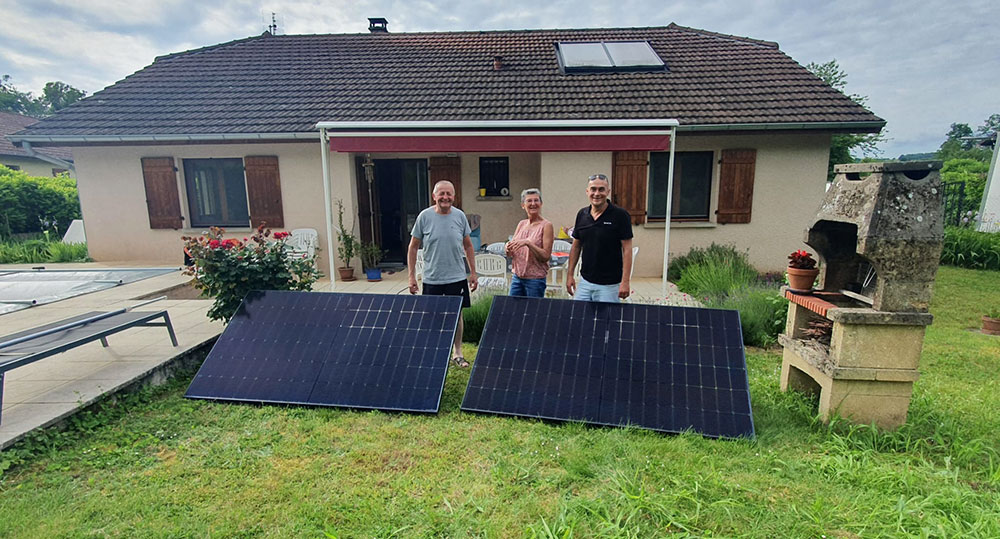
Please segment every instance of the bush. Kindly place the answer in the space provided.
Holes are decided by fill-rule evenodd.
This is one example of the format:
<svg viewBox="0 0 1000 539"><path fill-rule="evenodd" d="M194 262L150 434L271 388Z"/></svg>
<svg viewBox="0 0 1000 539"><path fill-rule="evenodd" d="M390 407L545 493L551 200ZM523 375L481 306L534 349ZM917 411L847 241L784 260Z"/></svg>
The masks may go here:
<svg viewBox="0 0 1000 539"><path fill-rule="evenodd" d="M974 213L978 212L984 191L986 178L990 163L971 159L952 159L945 162L940 172L942 183L955 183L964 182L964 197L960 213L964 214L970 211Z"/></svg>
<svg viewBox="0 0 1000 539"><path fill-rule="evenodd" d="M706 302L706 307L737 310L740 314L741 328L745 345L765 347L776 343L777 337L784 329L786 323L788 302L785 298L781 297L776 289L761 285L756 285L737 290L728 295L711 298Z"/></svg>
<svg viewBox="0 0 1000 539"><path fill-rule="evenodd" d="M706 250L695 248L685 257L679 279L675 282L681 291L696 297L723 295L755 283L759 277L758 272L747 260L746 254L738 251L733 246L719 246L714 244ZM673 274L673 266L669 270Z"/></svg>
<svg viewBox="0 0 1000 539"><path fill-rule="evenodd" d="M492 292L484 292L473 300L469 308L463 309L463 317L464 323L462 341L470 343L478 343L480 339L489 314L493 298L498 293Z"/></svg>
<svg viewBox="0 0 1000 539"><path fill-rule="evenodd" d="M72 220L80 218L80 206L75 180L65 175L54 177L32 177L21 171L14 171L0 165L0 237L9 237L13 234L32 232L45 228L41 223L45 221L64 230Z"/></svg>
<svg viewBox="0 0 1000 539"><path fill-rule="evenodd" d="M941 263L955 266L978 269L1000 270L1000 233L986 232L980 232L970 228L947 227L945 231L943 248L941 258Z"/></svg>
<svg viewBox="0 0 1000 539"><path fill-rule="evenodd" d="M17 263L48 263L71 262L83 262L89 260L86 244L65 244L61 242L49 242L39 239L31 239L24 241L9 241L0 243L0 264Z"/></svg>
<svg viewBox="0 0 1000 539"><path fill-rule="evenodd" d="M224 229L213 226L206 236L181 238L185 241L185 250L193 261L193 265L186 268L185 272L195 277L193 285L201 291L202 296L214 298L215 302L207 314L213 320L223 319L227 324L235 313L246 294L254 290L289 290L308 291L321 275L315 266L315 256L289 259L288 255L289 249L285 240L289 233L280 231L272 235L270 230L261 225L252 236L241 241L236 239L224 239Z"/></svg>
<svg viewBox="0 0 1000 539"><path fill-rule="evenodd" d="M687 269L692 266L698 264L723 262L727 260L738 260L748 266L746 253L738 251L734 245L721 245L713 243L708 248L694 247L687 254L673 258L669 261L668 278L671 282L678 283Z"/></svg>

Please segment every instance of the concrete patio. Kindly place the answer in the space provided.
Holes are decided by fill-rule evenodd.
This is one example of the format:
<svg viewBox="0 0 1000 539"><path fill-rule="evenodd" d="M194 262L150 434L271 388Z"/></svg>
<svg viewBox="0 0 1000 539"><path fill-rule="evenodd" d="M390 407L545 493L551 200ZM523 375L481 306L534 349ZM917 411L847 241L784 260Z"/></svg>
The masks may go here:
<svg viewBox="0 0 1000 539"><path fill-rule="evenodd" d="M148 383L160 383L187 360L197 361L202 353L199 349L213 341L223 330L223 323L210 321L205 315L212 301L201 299L186 299L193 297L192 291L183 286L191 279L179 271L7 314L0 316L0 337L92 311L109 311L133 306L146 298L166 294L168 298L136 309L140 311L168 310L180 346L172 347L165 328L134 328L110 336L107 349L95 341L8 372L4 381L2 411L0 418L0 449L8 447L35 430L58 424L71 415L113 393ZM313 288L318 291L388 294L408 293L406 270L384 275L383 281L371 283L363 279L351 282L321 281ZM633 282L635 302L663 302L660 279L643 279ZM89 263L49 265L53 269L126 268L137 264ZM671 284L666 303L677 305L697 305L696 301L680 292ZM33 265L2 265L0 270L30 269Z"/></svg>

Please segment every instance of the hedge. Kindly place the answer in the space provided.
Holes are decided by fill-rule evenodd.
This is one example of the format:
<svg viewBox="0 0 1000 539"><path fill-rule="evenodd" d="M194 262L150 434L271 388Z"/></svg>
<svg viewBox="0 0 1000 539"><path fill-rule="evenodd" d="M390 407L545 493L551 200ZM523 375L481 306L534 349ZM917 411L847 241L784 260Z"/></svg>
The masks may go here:
<svg viewBox="0 0 1000 539"><path fill-rule="evenodd" d="M0 165L0 237L9 237L13 234L37 232L43 229L42 221L54 221L59 233L65 231L71 221L80 218L80 205L75 179L65 175L54 177L32 177L21 171L16 171Z"/></svg>

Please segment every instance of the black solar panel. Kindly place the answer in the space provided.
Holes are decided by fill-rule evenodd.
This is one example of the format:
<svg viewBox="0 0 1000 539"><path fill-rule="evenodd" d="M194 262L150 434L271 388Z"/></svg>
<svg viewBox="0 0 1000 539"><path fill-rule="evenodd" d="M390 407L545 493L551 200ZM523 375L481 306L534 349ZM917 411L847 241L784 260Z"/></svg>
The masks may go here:
<svg viewBox="0 0 1000 539"><path fill-rule="evenodd" d="M461 408L467 411L482 412L618 426L626 424L666 432L694 431L710 437L754 437L746 366L738 311L497 296L493 301Z"/></svg>
<svg viewBox="0 0 1000 539"><path fill-rule="evenodd" d="M185 395L190 398L313 405L424 412L438 412L461 303L460 297L268 291L250 293L212 349Z"/></svg>

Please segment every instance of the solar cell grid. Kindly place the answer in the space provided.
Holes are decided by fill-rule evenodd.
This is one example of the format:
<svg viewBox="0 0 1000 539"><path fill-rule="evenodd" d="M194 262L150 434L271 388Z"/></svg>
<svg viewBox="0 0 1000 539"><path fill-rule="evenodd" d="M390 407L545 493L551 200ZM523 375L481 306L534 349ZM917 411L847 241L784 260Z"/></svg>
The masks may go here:
<svg viewBox="0 0 1000 539"><path fill-rule="evenodd" d="M462 406L463 410L562 420L575 420L608 425L631 425L663 431L678 432L690 429L708 436L754 436L745 363L738 313L734 311L643 305L635 305L497 296L490 312Z"/></svg>
<svg viewBox="0 0 1000 539"><path fill-rule="evenodd" d="M438 296L416 296L269 291L250 293L215 345L189 387L186 396L192 398L431 412L438 410L462 298Z"/></svg>

